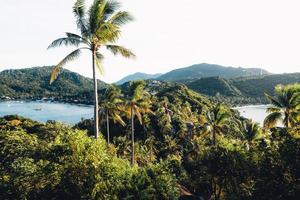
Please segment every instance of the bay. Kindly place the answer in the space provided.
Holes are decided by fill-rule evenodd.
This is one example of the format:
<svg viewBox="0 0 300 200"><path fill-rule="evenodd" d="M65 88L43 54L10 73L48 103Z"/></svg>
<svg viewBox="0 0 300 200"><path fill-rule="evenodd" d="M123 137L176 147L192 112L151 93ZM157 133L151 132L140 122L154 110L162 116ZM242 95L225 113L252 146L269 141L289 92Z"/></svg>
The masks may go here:
<svg viewBox="0 0 300 200"><path fill-rule="evenodd" d="M63 103L59 103L39 101L28 101L30 102L22 101L5 101L0 103L0 117L7 115L18 115L35 120L41 122L45 122L49 120L54 120L62 122L68 124L73 125L79 122L83 118L88 119L93 117L93 106L83 105L79 105ZM264 120L267 115L266 110L269 105L246 105L248 106L235 107L234 109L238 110L242 116L251 119L256 122L262 125Z"/></svg>
<svg viewBox="0 0 300 200"><path fill-rule="evenodd" d="M79 105L60 103L49 102L39 101L32 101L28 102L24 101L5 101L0 103L0 117L7 115L18 115L35 120L41 122L45 122L49 120L54 120L62 122L68 124L73 125L79 122L83 118L87 119L92 118L93 114L93 106L83 105Z"/></svg>
<svg viewBox="0 0 300 200"><path fill-rule="evenodd" d="M235 107L234 109L238 110L242 116L246 118L251 119L255 122L260 123L258 124L263 125L263 122L265 118L268 114L266 111L267 109L270 105L246 105L248 106Z"/></svg>

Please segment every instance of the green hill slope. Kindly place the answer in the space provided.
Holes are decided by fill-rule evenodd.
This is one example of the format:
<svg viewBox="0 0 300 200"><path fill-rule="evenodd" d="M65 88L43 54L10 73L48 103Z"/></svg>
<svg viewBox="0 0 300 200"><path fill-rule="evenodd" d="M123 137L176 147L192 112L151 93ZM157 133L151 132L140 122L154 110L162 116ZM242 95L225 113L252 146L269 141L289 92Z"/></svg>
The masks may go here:
<svg viewBox="0 0 300 200"><path fill-rule="evenodd" d="M35 67L31 68L12 70L7 70L0 72L0 97L7 96L13 98L26 98L30 99L33 98L52 97L61 99L72 98L70 97L81 99L79 98L84 98L88 99L92 94L93 84L92 79L82 76L74 72L64 69L62 70L57 79L51 86L49 82L52 67ZM98 82L99 89L106 87L106 83L99 81Z"/></svg>
<svg viewBox="0 0 300 200"><path fill-rule="evenodd" d="M155 79L162 75L163 74L150 74L138 72L127 76L123 78L117 82L116 83L116 84L120 85L127 82L132 81L138 80L142 80Z"/></svg>
<svg viewBox="0 0 300 200"><path fill-rule="evenodd" d="M283 84L284 85L294 83L300 83L300 73L293 73L289 74L282 74L270 75L251 77L243 77L228 79L217 77L212 77L204 78L193 80L179 81L182 83L186 84L188 88L189 88L199 93L202 93L210 96L214 96L218 94L227 97L257 98L264 98L264 94L267 93L273 95L274 93L274 87L279 84ZM241 99L238 100L242 101Z"/></svg>
<svg viewBox="0 0 300 200"><path fill-rule="evenodd" d="M187 86L195 91L211 96L218 94L226 96L238 96L242 95L240 91L231 83L231 81L224 78L218 77L209 77L207 78L203 78L185 83Z"/></svg>
<svg viewBox="0 0 300 200"><path fill-rule="evenodd" d="M196 79L206 77L218 76L226 78L230 78L246 76L255 76L263 74L270 74L270 73L262 69L258 68L244 68L238 67L240 68L228 67L220 66L220 65L201 63L203 64L199 64L184 68L177 69L169 72L159 77L158 80L169 81L176 81L184 79Z"/></svg>
<svg viewBox="0 0 300 200"><path fill-rule="evenodd" d="M293 73L289 74L283 74L269 75L261 77L249 78L242 78L232 79L231 81L233 86L237 88L243 95L249 97L253 97L264 96L264 93L273 94L274 90L274 87L279 84L283 84L284 85L292 83L300 82L300 73Z"/></svg>

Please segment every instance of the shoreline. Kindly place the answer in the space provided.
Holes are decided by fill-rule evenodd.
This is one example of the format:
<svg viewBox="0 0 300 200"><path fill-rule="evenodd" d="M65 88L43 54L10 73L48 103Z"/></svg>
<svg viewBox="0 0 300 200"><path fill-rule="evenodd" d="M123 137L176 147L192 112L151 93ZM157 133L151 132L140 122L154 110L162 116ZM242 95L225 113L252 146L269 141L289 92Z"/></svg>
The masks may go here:
<svg viewBox="0 0 300 200"><path fill-rule="evenodd" d="M87 103L83 101L76 101L74 100L70 101L66 100L61 100L55 99L55 100L50 98L46 99L40 99L36 98L32 99L20 98L12 98L10 99L0 99L0 103L5 102L36 102L53 103L58 103L74 105L83 106L93 106L93 104L91 103Z"/></svg>

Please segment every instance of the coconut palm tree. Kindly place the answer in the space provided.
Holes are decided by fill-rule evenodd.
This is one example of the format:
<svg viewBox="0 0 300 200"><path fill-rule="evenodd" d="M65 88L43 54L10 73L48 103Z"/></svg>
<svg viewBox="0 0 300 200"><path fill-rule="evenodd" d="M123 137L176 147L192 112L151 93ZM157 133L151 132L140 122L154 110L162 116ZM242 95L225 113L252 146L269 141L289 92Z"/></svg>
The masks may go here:
<svg viewBox="0 0 300 200"><path fill-rule="evenodd" d="M221 135L223 134L225 129L228 128L228 122L231 116L225 106L221 104L218 104L211 110L207 112L205 121L203 129L203 134L205 135L210 134L212 139L213 144L215 147L216 143L216 135Z"/></svg>
<svg viewBox="0 0 300 200"><path fill-rule="evenodd" d="M292 126L291 125L295 124L300 115L300 90L295 89L296 87L297 86L290 85L284 86L280 85L276 87L275 91L277 94L276 98L269 95L267 93L266 96L271 103L273 105L267 109L267 112L270 113L265 119L264 122L264 127L267 128L271 128L275 126L278 122L282 122L283 124L286 128L290 128Z"/></svg>
<svg viewBox="0 0 300 200"><path fill-rule="evenodd" d="M123 126L125 126L125 122L122 119L121 115L120 115L122 108L122 104L123 102L121 98L121 90L117 87L113 85L112 85L105 92L103 101L100 104L101 109L100 110L100 114L102 119L106 119L101 121L106 121L107 137L107 143L110 144L110 125L109 121L110 117L112 119L114 123L119 123Z"/></svg>
<svg viewBox="0 0 300 200"><path fill-rule="evenodd" d="M129 22L133 19L129 13L124 11L120 11L120 3L114 0L94 0L88 11L86 10L85 1L83 0L78 0L74 3L73 11L77 21L77 26L80 31L80 34L66 32L66 37L60 38L52 42L48 48L58 47L64 45L78 47L74 51L69 54L53 68L50 79L50 84L57 78L60 68L66 65L68 62L78 58L82 51L83 50L90 50L92 57L93 80L94 84L94 105L95 137L98 138L99 134L98 98L97 89L96 66L102 74L103 70L101 63L104 57L102 51L103 49L107 49L115 55L121 55L127 58L131 58L135 56L130 50L121 46L115 44L119 38L121 31L121 26Z"/></svg>
<svg viewBox="0 0 300 200"><path fill-rule="evenodd" d="M243 122L243 132L242 130L243 135L243 139L245 140L246 147L249 151L249 147L251 144L252 143L260 137L262 133L262 130L259 124L255 122L249 121L248 120Z"/></svg>
<svg viewBox="0 0 300 200"><path fill-rule="evenodd" d="M145 85L145 81L138 81L134 82L131 82L130 88L129 89L129 93L126 99L125 104L125 112L127 116L131 121L131 139L132 147L131 163L133 166L135 162L134 143L134 120L135 116L137 117L140 124L142 124L142 115L146 113L152 113L151 109L151 103L150 94L144 90Z"/></svg>

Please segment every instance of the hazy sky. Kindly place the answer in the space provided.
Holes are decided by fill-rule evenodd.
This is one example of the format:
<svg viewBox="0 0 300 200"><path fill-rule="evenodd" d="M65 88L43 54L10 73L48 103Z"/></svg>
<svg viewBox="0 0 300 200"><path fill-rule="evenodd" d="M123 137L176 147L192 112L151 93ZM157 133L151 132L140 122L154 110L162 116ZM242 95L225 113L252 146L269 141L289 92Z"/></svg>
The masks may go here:
<svg viewBox="0 0 300 200"><path fill-rule="evenodd" d="M300 72L300 14L299 10L300 4L299 0L167 0L122 0L124 9L131 12L136 21L124 27L123 35L119 43L133 50L138 57L134 60L129 60L119 57L107 56L104 65L106 73L101 79L108 82L116 81L124 76L138 71L150 73L165 72L177 68L203 62L238 67L261 67L274 73L291 72ZM0 71L4 69L49 65L53 65L59 62L71 49L58 49L46 50L47 46L56 38L64 36L64 32L77 32L72 11L74 0L0 0ZM87 76L91 75L91 57L88 53L82 55L77 62L70 63L67 68Z"/></svg>

